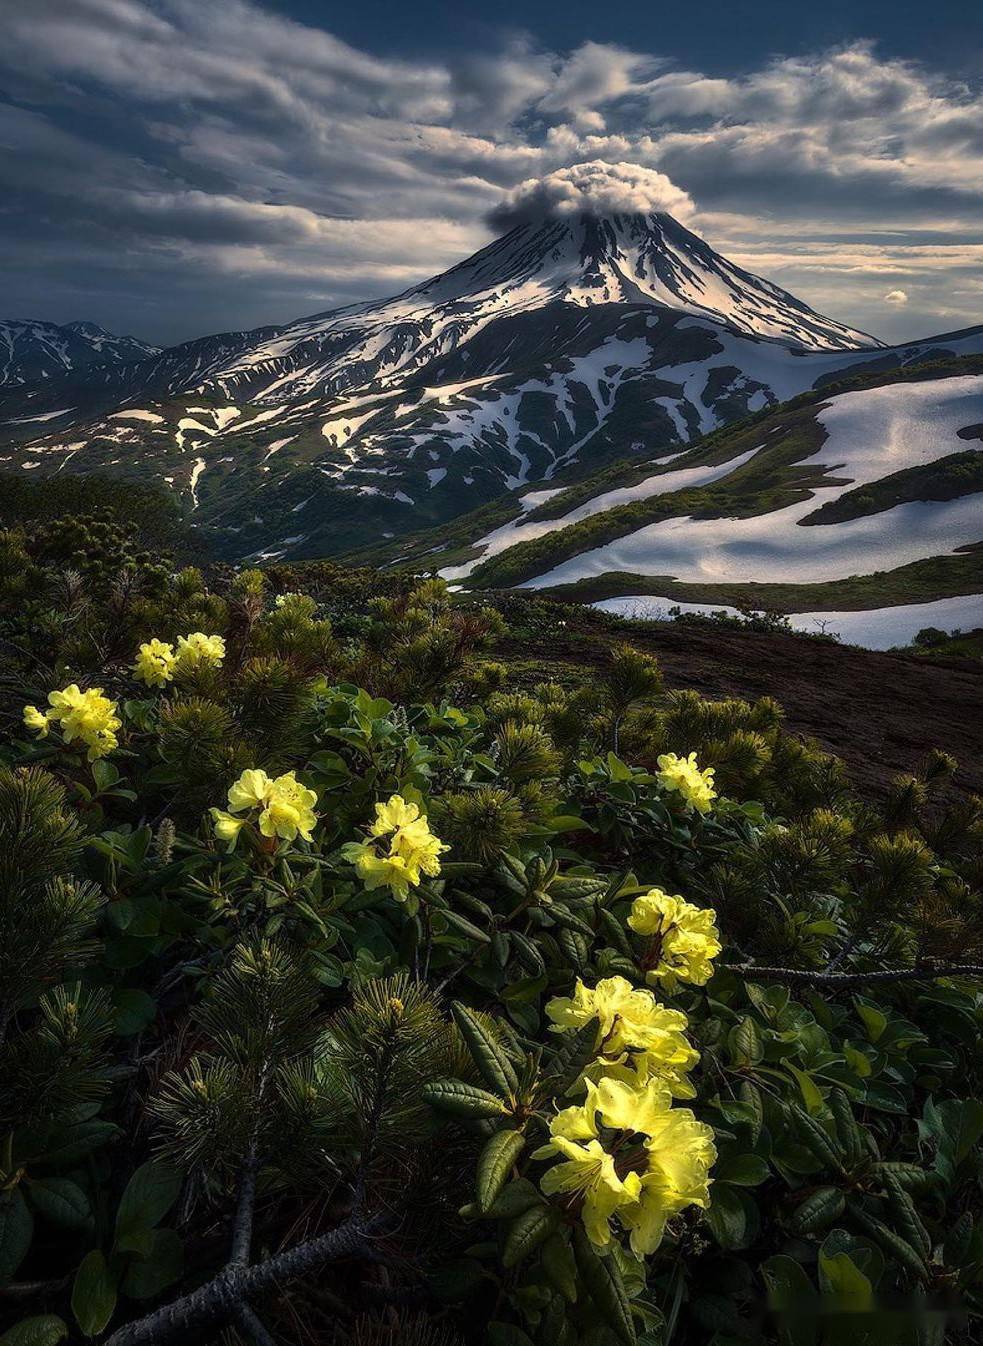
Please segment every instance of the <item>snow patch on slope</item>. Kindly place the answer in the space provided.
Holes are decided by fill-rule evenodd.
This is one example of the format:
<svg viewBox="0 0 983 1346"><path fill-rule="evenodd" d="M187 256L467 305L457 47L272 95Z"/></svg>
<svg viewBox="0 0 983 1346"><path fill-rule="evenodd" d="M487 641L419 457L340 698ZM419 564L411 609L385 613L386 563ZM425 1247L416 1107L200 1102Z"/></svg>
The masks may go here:
<svg viewBox="0 0 983 1346"><path fill-rule="evenodd" d="M841 394L819 414L830 438L805 462L823 463L847 483L818 488L805 500L761 516L739 519L675 518L658 522L573 558L520 586L534 588L563 584L613 571L672 576L685 583L804 582L840 579L895 568L917 560L950 553L983 538L983 512L978 494L941 502L909 502L881 512L836 524L799 527L801 520L843 492L899 470L970 448L956 431L982 418L983 376L967 376L920 383L900 384Z"/></svg>
<svg viewBox="0 0 983 1346"><path fill-rule="evenodd" d="M836 634L843 642L871 649L883 650L910 644L920 630L931 625L948 632L983 627L983 594L947 598L930 602L863 610L806 611L788 614L793 629L814 634ZM592 607L632 619L661 621L669 620L669 608L678 608L685 613L740 615L735 608L720 604L677 603L673 599L644 595L635 595L597 601Z"/></svg>

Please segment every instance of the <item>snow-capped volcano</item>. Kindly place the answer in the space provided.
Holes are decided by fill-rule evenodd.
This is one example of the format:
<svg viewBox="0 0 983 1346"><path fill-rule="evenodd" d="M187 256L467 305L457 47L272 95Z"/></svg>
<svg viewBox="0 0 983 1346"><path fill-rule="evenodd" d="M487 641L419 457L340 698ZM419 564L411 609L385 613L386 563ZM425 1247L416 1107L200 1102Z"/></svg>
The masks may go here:
<svg viewBox="0 0 983 1346"><path fill-rule="evenodd" d="M401 297L408 314L419 311L419 305L464 301L469 307L536 306L556 300L585 306L595 304L654 304L721 322L743 333L776 339L808 349L860 349L882 345L877 339L824 317L781 288L737 267L666 213L616 215L599 218L588 214L530 221L517 226L464 263Z"/></svg>
<svg viewBox="0 0 983 1346"><path fill-rule="evenodd" d="M394 297L311 316L287 325L199 338L129 365L94 364L76 375L29 384L0 398L0 467L35 472L108 470L156 480L177 493L228 556L328 555L440 523L534 482L550 486L625 458L647 460L856 366L891 368L925 356L929 343L887 350L874 339L822 316L786 292L730 263L666 213L529 217L459 265Z"/></svg>
<svg viewBox="0 0 983 1346"><path fill-rule="evenodd" d="M745 335L780 341L794 350L860 350L880 347L879 340L822 316L780 288L736 267L666 213L544 218L519 225L455 267L389 300L352 306L300 320L231 359L223 358L208 373L227 396L249 395L280 401L295 396L348 390L374 379L403 376L471 343L496 319L540 313L558 303L582 309L609 305L636 306L702 318Z"/></svg>

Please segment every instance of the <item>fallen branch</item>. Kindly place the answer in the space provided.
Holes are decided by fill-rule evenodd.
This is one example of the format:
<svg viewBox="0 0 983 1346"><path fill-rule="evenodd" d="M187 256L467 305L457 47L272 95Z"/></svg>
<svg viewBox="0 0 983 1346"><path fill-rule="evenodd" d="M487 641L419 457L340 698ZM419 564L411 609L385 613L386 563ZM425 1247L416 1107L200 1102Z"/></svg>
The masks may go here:
<svg viewBox="0 0 983 1346"><path fill-rule="evenodd" d="M249 1301L262 1296L289 1279L314 1271L328 1262L368 1250L368 1238L380 1222L379 1218L366 1220L357 1214L334 1230L307 1241L252 1266L231 1262L211 1280L196 1290L136 1321L121 1328L108 1339L105 1346L139 1346L185 1340L188 1334L235 1321L252 1335L258 1346L263 1346L270 1340L264 1329L249 1308Z"/></svg>
<svg viewBox="0 0 983 1346"><path fill-rule="evenodd" d="M851 987L875 984L967 976L983 978L983 965L969 964L947 964L927 962L914 967L851 973L815 970L805 970L747 964L729 965L726 969L754 980L776 981L791 985L813 986L829 989L847 989Z"/></svg>

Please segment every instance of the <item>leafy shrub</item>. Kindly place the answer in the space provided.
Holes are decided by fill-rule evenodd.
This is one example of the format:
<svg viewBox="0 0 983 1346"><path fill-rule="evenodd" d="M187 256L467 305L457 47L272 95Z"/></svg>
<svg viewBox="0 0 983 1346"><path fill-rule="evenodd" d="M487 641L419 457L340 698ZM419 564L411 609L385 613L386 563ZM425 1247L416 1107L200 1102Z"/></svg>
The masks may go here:
<svg viewBox="0 0 983 1346"><path fill-rule="evenodd" d="M593 687L515 689L483 660L501 628L493 613L455 606L439 582L378 593L360 576L357 625L338 633L319 594L256 572L221 577L214 591L194 569L153 584L139 563L126 593L65 579L41 556L29 590L17 578L18 534L0 552L5 649L0 760L0 1333L5 1346L82 1336L120 1346L201 1339L495 1343L905 1343L978 1333L983 1303L981 992L983 803L946 794L955 764L939 753L895 785L881 810L855 798L839 762L784 732L780 707L664 689L657 664L629 647L617 648ZM117 743L93 761L47 698L72 683L111 702ZM72 714L105 713L90 697Z"/></svg>

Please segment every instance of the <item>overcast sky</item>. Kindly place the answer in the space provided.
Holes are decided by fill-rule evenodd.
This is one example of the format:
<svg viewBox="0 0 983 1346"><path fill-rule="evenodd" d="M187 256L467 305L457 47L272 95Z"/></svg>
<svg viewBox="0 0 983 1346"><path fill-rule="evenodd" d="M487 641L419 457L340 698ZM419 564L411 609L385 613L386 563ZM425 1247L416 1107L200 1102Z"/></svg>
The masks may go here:
<svg viewBox="0 0 983 1346"><path fill-rule="evenodd" d="M461 259L491 238L488 217L517 186L588 160L637 165L663 174L692 227L732 260L785 286L820 311L891 341L983 323L983 15L973 3L829 0L806 18L795 4L725 0L670 6L626 0L473 4L372 0L338 6L306 0L34 0L5 8L0 46L0 317L84 318L158 342L286 320L358 299L391 294Z"/></svg>

